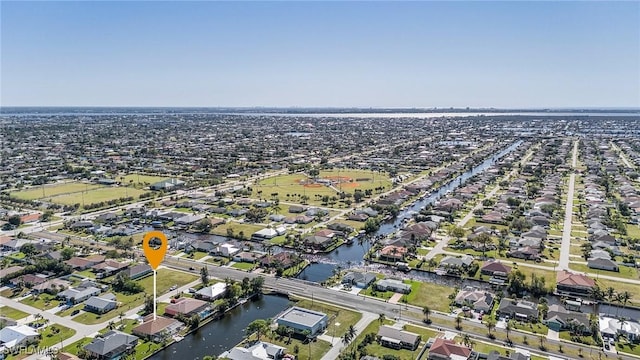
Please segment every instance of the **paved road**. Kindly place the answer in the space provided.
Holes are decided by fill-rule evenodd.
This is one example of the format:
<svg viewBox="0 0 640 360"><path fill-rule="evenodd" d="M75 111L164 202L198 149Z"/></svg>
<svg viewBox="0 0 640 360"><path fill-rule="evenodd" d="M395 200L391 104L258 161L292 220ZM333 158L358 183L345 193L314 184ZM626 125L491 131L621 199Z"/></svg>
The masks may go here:
<svg viewBox="0 0 640 360"><path fill-rule="evenodd" d="M353 294L343 291L324 288L317 284L296 279L278 278L265 275L265 287L273 289L286 294L295 295L318 300L350 308L364 313L383 314L389 319L398 318L403 321L424 325L421 321L423 317L421 307L404 304L391 304L380 300ZM244 277L252 278L260 275L245 272L231 268L210 267L208 272L213 276L224 278L228 277L235 280L240 280ZM454 320L450 315L434 311L430 316L433 322L432 327L460 334L457 330L439 324L445 319L449 321ZM486 332L478 333L472 333L471 328L463 324L464 331L469 334L472 338L486 341L496 344L495 340L487 339ZM586 347L562 342L562 346L566 349L589 349ZM541 352L536 346L530 347L518 344L517 347L524 349L536 354ZM202 265L189 260L179 262L179 268L185 269L192 264ZM547 340L547 348L556 348L560 341ZM621 354L622 359L626 360L637 359ZM561 353L555 355L565 358ZM545 352L546 356L554 352ZM174 267L173 261L169 266Z"/></svg>
<svg viewBox="0 0 640 360"><path fill-rule="evenodd" d="M428 261L436 256L445 252L444 249L452 237L445 235L440 240L432 249L428 254L424 256L424 259ZM456 226L460 227L464 227L473 217L475 211L483 207L482 202L479 201L457 224ZM484 199L490 199L494 197L496 193L500 190L500 186L496 185L487 195ZM522 159L519 164L524 164L533 154L531 149ZM517 172L518 168L513 168L510 173L505 176L501 179L508 179L514 176ZM498 184L501 181L497 181Z"/></svg>
<svg viewBox="0 0 640 360"><path fill-rule="evenodd" d="M613 150L617 150L620 158L624 164L627 168L634 168L634 167L628 160L625 154L615 143L611 142L610 143L610 144Z"/></svg>
<svg viewBox="0 0 640 360"><path fill-rule="evenodd" d="M558 270L569 270L569 264L571 241L571 233L573 217L573 202L575 182L575 169L577 166L578 140L575 140L573 150L572 165L574 172L570 174L565 211L565 218L564 222Z"/></svg>

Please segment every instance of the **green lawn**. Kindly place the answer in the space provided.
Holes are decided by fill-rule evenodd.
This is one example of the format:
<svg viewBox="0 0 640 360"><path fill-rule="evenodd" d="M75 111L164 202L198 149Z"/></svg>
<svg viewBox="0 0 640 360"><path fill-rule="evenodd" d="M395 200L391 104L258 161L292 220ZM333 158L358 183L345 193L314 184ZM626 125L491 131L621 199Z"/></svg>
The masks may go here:
<svg viewBox="0 0 640 360"><path fill-rule="evenodd" d="M561 331L559 334L559 338L568 341L572 341L572 336L569 331ZM594 345L595 347L595 343L592 336L583 336L581 338L584 343L588 345Z"/></svg>
<svg viewBox="0 0 640 360"><path fill-rule="evenodd" d="M71 344L67 345L63 347L63 352L66 352L75 355L77 355L80 349L81 349L86 345L93 341L93 338L86 337L84 338L79 340Z"/></svg>
<svg viewBox="0 0 640 360"><path fill-rule="evenodd" d="M589 268L587 265L583 264L570 263L569 266L572 270L575 270L581 272L599 274L629 279L640 279L639 272L635 269L630 267L624 266L619 266L619 272L610 271L594 269Z"/></svg>
<svg viewBox="0 0 640 360"><path fill-rule="evenodd" d="M59 306L60 302L59 300L55 299L55 296L44 293L43 294L31 296L21 301L21 303L43 310L47 310Z"/></svg>
<svg viewBox="0 0 640 360"><path fill-rule="evenodd" d="M249 239L253 233L263 229L265 227L261 225L239 223L230 221L215 227L211 233L223 236L227 236L227 229L231 228L236 236L242 231L244 238Z"/></svg>
<svg viewBox="0 0 640 360"><path fill-rule="evenodd" d="M117 330L130 334L132 333L132 329L139 324L136 320L128 319L124 319L121 321L118 319L113 321L113 330ZM99 333L103 334L111 330L109 326L107 326L99 331ZM164 312L158 312L158 314L162 314Z"/></svg>
<svg viewBox="0 0 640 360"><path fill-rule="evenodd" d="M20 310L6 306L2 306L4 307L0 307L0 315L11 319L18 320L27 317L29 314Z"/></svg>
<svg viewBox="0 0 640 360"><path fill-rule="evenodd" d="M167 292L171 286L176 285L180 287L201 278L199 276L181 271L176 271L164 268L157 269L157 278L156 282L157 290L157 295L159 296ZM153 294L153 276L148 276L137 281L144 286L146 294Z"/></svg>
<svg viewBox="0 0 640 360"><path fill-rule="evenodd" d="M601 289L606 289L609 287L613 287L617 293L621 293L627 290L632 296L629 302L631 306L632 304L640 304L640 286L634 284L611 280L599 278L595 281L599 285Z"/></svg>
<svg viewBox="0 0 640 360"><path fill-rule="evenodd" d="M136 200L139 196L147 191L138 189L126 187L104 187L84 192L79 192L55 196L50 198L52 202L64 205L85 204L90 204L127 197L134 197Z"/></svg>
<svg viewBox="0 0 640 360"><path fill-rule="evenodd" d="M134 185L139 184L143 184L147 183L152 184L159 182L163 180L169 179L169 177L157 176L147 175L129 174L124 176L123 184L130 184L130 181L133 180ZM117 176L116 179L118 181L122 181L121 176Z"/></svg>
<svg viewBox="0 0 640 360"><path fill-rule="evenodd" d="M381 346L376 341L366 346L367 354L381 358L386 355L393 355L402 360L411 360L416 359L423 345L428 339L423 336L421 344L414 352L406 349L397 350ZM352 343L356 347L363 341L366 335L370 333L377 334L382 323L378 320L374 320L364 329ZM416 327L408 325L405 330L423 335L423 331ZM393 321L386 319L384 322L385 325L394 325ZM427 328L423 330L429 331Z"/></svg>
<svg viewBox="0 0 640 360"><path fill-rule="evenodd" d="M57 344L59 344L65 340L73 336L76 332L76 330L63 326L59 324L54 324L47 327L42 331L41 335L41 339L42 339L38 345L43 348L52 347Z"/></svg>
<svg viewBox="0 0 640 360"><path fill-rule="evenodd" d="M541 323L537 323L535 324L526 322L514 321L513 324L514 330L520 330L537 334L545 334L545 336L548 332L548 327L545 325Z"/></svg>
<svg viewBox="0 0 640 360"><path fill-rule="evenodd" d="M295 276L307 266L309 265L309 263L306 259L305 261L302 261L296 265L289 268L283 271L283 276L288 277Z"/></svg>
<svg viewBox="0 0 640 360"><path fill-rule="evenodd" d="M243 262L235 262L231 267L242 270L246 271L250 271L254 269L256 265L251 263Z"/></svg>
<svg viewBox="0 0 640 360"><path fill-rule="evenodd" d="M193 259L195 260L199 260L206 256L210 255L209 254L205 252L197 251L192 254L194 256L189 255L188 257Z"/></svg>
<svg viewBox="0 0 640 360"><path fill-rule="evenodd" d="M83 270L75 273L77 273L77 274L87 278L94 279L96 278L95 273L91 270L93 269L87 269Z"/></svg>
<svg viewBox="0 0 640 360"><path fill-rule="evenodd" d="M306 344L296 338L292 338L291 343L287 344L287 338L280 339L276 336L270 335L272 336L262 336L261 340L280 346L287 348L287 353L294 353L294 349L297 344L299 351L297 355L297 360L317 360L322 358L329 350L331 345L328 341L318 340ZM256 340L255 334L248 337L250 341Z"/></svg>
<svg viewBox="0 0 640 360"><path fill-rule="evenodd" d="M148 341L144 341L140 340L138 344L135 348L135 359L140 360L144 359L148 357L156 351L161 348L162 345L160 344Z"/></svg>
<svg viewBox="0 0 640 360"><path fill-rule="evenodd" d="M27 190L20 191L11 193L11 196L21 199L30 200L40 199L63 194L74 193L96 189L101 187L95 184L86 184L78 182L68 182L70 183L57 184L34 187Z"/></svg>
<svg viewBox="0 0 640 360"><path fill-rule="evenodd" d="M301 203L301 196L309 196L308 204L313 205L320 205L322 200L315 195L326 196L337 196L337 191L325 186L305 186L300 184L300 181L308 178L299 172L298 174L290 174L280 175L261 180L257 184L251 185L254 191L252 197L256 198L260 196L264 199L271 199L271 193L278 193L278 198L282 201ZM391 187L390 177L386 174L362 170L341 170L340 171L334 170L324 170L320 171L319 178L333 177L348 177L354 181L348 182L344 182L335 186L346 193L352 193L357 189L363 190L372 189L382 186L387 190ZM257 193L261 191L260 195Z"/></svg>
<svg viewBox="0 0 640 360"><path fill-rule="evenodd" d="M332 337L335 329L335 337L342 337L350 325L354 325L361 319L362 315L361 313L329 305L318 301L314 301L312 306L312 301L307 299L296 302L296 306L325 313L329 316L330 322L327 329L328 332ZM340 325L336 325L337 322Z"/></svg>
<svg viewBox="0 0 640 360"><path fill-rule="evenodd" d="M428 306L431 310L435 310L444 312L448 312L450 300L448 298L450 294L455 290L448 286L441 285L427 282L411 281L412 287L411 293L406 296L408 303L420 307Z"/></svg>
<svg viewBox="0 0 640 360"><path fill-rule="evenodd" d="M631 354L636 356L640 356L640 345L636 345L627 343L623 343L619 341L616 345L616 349L620 352Z"/></svg>

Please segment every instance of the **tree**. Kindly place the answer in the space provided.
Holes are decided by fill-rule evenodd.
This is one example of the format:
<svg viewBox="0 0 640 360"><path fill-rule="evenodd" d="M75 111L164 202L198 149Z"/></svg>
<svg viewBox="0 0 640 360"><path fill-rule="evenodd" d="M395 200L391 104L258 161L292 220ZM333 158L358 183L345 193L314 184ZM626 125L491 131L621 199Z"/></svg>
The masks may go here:
<svg viewBox="0 0 640 360"><path fill-rule="evenodd" d="M431 309L427 306L424 306L422 310L423 314L425 317L425 322L427 323L431 323L431 321L429 317L431 313Z"/></svg>
<svg viewBox="0 0 640 360"><path fill-rule="evenodd" d="M28 257L29 257L37 253L37 251L34 244L32 243L26 243L20 247L20 251L26 255Z"/></svg>
<svg viewBox="0 0 640 360"><path fill-rule="evenodd" d="M378 319L378 320L380 324L384 323L384 322L386 318L385 314L384 313L380 313Z"/></svg>
<svg viewBox="0 0 640 360"><path fill-rule="evenodd" d="M260 276L258 276L251 279L251 291L256 294L262 294L264 282L264 278Z"/></svg>
<svg viewBox="0 0 640 360"><path fill-rule="evenodd" d="M46 222L50 221L54 214L55 213L51 210L46 210L41 216L39 221Z"/></svg>
<svg viewBox="0 0 640 360"><path fill-rule="evenodd" d="M461 324L462 320L462 316L460 313L456 318L455 320L456 324L456 328L457 330L461 330L462 328Z"/></svg>
<svg viewBox="0 0 640 360"><path fill-rule="evenodd" d="M509 334L513 327L513 323L512 320L508 320L505 326L505 330L507 338L507 342L511 342L510 337L509 339Z"/></svg>
<svg viewBox="0 0 640 360"><path fill-rule="evenodd" d="M206 218L204 218L196 223L194 227L195 229L196 230L202 233L207 233L211 230L212 226L212 223L210 219Z"/></svg>
<svg viewBox="0 0 640 360"><path fill-rule="evenodd" d="M154 302L152 297L151 296L147 296L145 297L144 306L144 313L148 314L153 312L154 310Z"/></svg>
<svg viewBox="0 0 640 360"><path fill-rule="evenodd" d="M465 236L466 232L463 228L456 226L449 229L449 235L453 237L458 241L463 237Z"/></svg>
<svg viewBox="0 0 640 360"><path fill-rule="evenodd" d="M492 241L491 237L488 233L484 232L480 234L475 238L475 241L479 243L482 247L483 259L485 256L486 249L488 244L492 243Z"/></svg>
<svg viewBox="0 0 640 360"><path fill-rule="evenodd" d="M209 275L208 268L207 266L203 266L200 271L201 279L202 282L204 286L207 286L209 282Z"/></svg>
<svg viewBox="0 0 640 360"><path fill-rule="evenodd" d="M75 254L75 249L70 247L65 247L67 248L62 249L60 254L63 260L68 260L74 256Z"/></svg>
<svg viewBox="0 0 640 360"><path fill-rule="evenodd" d="M379 229L380 225L379 221L374 218L370 217L365 222L363 229L364 230L366 234L371 234L375 232Z"/></svg>
<svg viewBox="0 0 640 360"><path fill-rule="evenodd" d="M256 332L257 340L260 341L260 336L265 334L268 329L269 325L269 324L266 320L262 319L258 319L253 321L247 326L246 330L247 336Z"/></svg>
<svg viewBox="0 0 640 360"><path fill-rule="evenodd" d="M493 336L492 332L491 331L495 328L496 324L496 321L494 317L489 315L485 321L485 326L486 326L488 330L488 334L491 339Z"/></svg>
<svg viewBox="0 0 640 360"><path fill-rule="evenodd" d="M22 223L22 221L19 215L14 215L12 216L11 216L7 219L8 223L16 227L20 226Z"/></svg>
<svg viewBox="0 0 640 360"><path fill-rule="evenodd" d="M471 339L468 333L464 333L463 335L462 342L464 345L469 346L471 345Z"/></svg>
<svg viewBox="0 0 640 360"><path fill-rule="evenodd" d="M352 340L353 339L355 338L357 334L355 329L353 325L350 325L347 331L347 332Z"/></svg>

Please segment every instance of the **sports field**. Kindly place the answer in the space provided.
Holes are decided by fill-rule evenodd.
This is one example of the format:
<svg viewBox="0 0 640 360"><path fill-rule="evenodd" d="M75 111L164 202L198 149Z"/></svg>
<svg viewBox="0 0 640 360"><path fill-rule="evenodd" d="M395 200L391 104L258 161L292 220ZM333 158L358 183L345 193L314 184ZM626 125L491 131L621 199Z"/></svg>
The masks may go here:
<svg viewBox="0 0 640 360"><path fill-rule="evenodd" d="M132 180L134 185L139 184L153 184L160 181L165 180L170 178L168 177L156 176L150 175L146 175L130 174L124 176L124 180L122 180L120 175L116 177L116 181L121 181L123 185L128 185Z"/></svg>
<svg viewBox="0 0 640 360"><path fill-rule="evenodd" d="M147 191L128 187L104 187L102 188L96 189L86 192L80 192L56 196L50 198L50 201L64 205L85 204L90 204L117 199L119 198L130 197L137 199L139 195Z"/></svg>
<svg viewBox="0 0 640 360"><path fill-rule="evenodd" d="M354 193L356 189L363 190L369 189L374 190L381 187L387 190L391 188L391 182L388 174L362 170L322 170L316 179L311 179L300 173L281 175L261 180L256 184L252 186L253 190L253 197L260 197L269 200L272 193L278 193L278 198L284 201L301 202L301 196L308 196L308 204L320 204L321 201L316 196L336 196L340 190L346 193ZM261 194L257 193L261 190Z"/></svg>
<svg viewBox="0 0 640 360"><path fill-rule="evenodd" d="M82 183L80 182L70 182L66 183L63 183L40 186L21 191L11 193L11 196L21 199L32 200L46 198L58 195L67 194L96 189L101 187L99 185Z"/></svg>

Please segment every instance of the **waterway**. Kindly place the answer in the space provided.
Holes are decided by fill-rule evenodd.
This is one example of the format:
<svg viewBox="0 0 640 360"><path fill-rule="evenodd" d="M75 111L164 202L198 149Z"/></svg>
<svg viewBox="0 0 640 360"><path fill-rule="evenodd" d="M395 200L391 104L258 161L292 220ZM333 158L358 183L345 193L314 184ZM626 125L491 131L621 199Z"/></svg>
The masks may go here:
<svg viewBox="0 0 640 360"><path fill-rule="evenodd" d="M242 341L245 334L244 330L253 320L260 319L273 318L288 307L290 303L287 298L273 295L265 295L260 298L241 305L226 313L224 317L218 320L212 321L187 336L179 342L173 344L149 358L155 360L170 360L181 356L186 359L200 359L207 355L219 355L223 352L232 348Z"/></svg>
<svg viewBox="0 0 640 360"><path fill-rule="evenodd" d="M384 237L397 230L405 220L410 218L416 213L427 206L434 203L448 193L454 190L463 184L472 177L485 171L493 165L501 158L517 149L523 142L519 140L506 148L498 152L478 165L458 176L436 190L429 196L417 201L399 212L395 219L383 223L380 228L374 235L374 237ZM357 243L340 247L328 254L321 257L319 263L310 265L298 275L298 278L310 281L321 282L332 276L332 272L338 265L344 268L350 265L364 265L363 257L370 245L366 239L361 245ZM416 272L412 271L412 275L417 277L421 276L422 272Z"/></svg>

